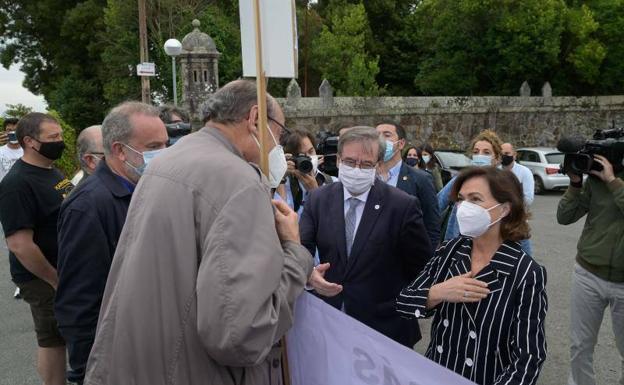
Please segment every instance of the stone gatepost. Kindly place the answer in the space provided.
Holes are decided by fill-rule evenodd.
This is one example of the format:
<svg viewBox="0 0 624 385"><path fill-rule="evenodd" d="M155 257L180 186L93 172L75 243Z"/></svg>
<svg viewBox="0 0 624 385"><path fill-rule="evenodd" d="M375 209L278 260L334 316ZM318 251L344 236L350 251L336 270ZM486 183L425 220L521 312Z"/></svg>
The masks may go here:
<svg viewBox="0 0 624 385"><path fill-rule="evenodd" d="M199 31L200 21L196 19L192 23L194 30L183 38L182 43L182 53L180 57L183 87L182 96L182 106L189 111L194 120L202 120L200 107L219 86L218 63L220 55L212 38L207 34Z"/></svg>

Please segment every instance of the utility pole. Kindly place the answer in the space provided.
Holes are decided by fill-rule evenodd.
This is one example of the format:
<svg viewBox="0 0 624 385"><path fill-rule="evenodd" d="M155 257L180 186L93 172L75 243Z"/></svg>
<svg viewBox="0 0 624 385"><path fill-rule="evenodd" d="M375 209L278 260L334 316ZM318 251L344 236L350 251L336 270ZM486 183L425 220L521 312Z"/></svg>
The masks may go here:
<svg viewBox="0 0 624 385"><path fill-rule="evenodd" d="M140 60L142 64L148 62L148 52L147 35L146 12L146 0L138 0L138 4L139 10L138 14L139 18L139 28L140 50ZM150 81L148 76L141 76L141 84L142 102L150 104L151 103L150 88Z"/></svg>

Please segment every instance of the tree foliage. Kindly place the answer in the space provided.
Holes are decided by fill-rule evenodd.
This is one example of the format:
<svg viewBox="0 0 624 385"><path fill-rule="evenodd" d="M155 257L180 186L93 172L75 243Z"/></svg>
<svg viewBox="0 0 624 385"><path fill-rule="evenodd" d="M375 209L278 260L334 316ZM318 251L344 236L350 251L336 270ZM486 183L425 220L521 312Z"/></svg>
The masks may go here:
<svg viewBox="0 0 624 385"><path fill-rule="evenodd" d="M327 77L339 95L515 95L525 79L536 89L549 80L558 95L618 94L624 91L624 0L317 0L296 0L299 56L299 82L306 96L316 95L322 79ZM101 121L108 109L121 101L140 98L140 81L134 69L139 60L138 9L136 0L0 0L0 62L5 68L18 62L25 75L24 86L34 93L44 96L50 109L57 111L69 125L79 129ZM163 51L163 42L172 37L179 39L192 30L191 21L196 18L201 21L201 29L213 38L221 54L219 66L220 85L242 76L238 0L146 0L150 60L156 64L158 76L150 79L154 103L171 102L171 60ZM270 79L269 92L283 97L288 80Z"/></svg>
<svg viewBox="0 0 624 385"><path fill-rule="evenodd" d="M363 4L345 4L341 7L333 9L330 26L323 26L322 32L313 44L313 61L324 77L329 80L338 95L352 95L371 96L378 95L380 91L375 78L379 71L378 58L372 56L366 49L366 36L371 33Z"/></svg>
<svg viewBox="0 0 624 385"><path fill-rule="evenodd" d="M3 114L5 118L15 118L19 119L23 117L25 115L31 112L33 112L33 109L20 103L16 103L18 104L8 104L7 103L5 112Z"/></svg>

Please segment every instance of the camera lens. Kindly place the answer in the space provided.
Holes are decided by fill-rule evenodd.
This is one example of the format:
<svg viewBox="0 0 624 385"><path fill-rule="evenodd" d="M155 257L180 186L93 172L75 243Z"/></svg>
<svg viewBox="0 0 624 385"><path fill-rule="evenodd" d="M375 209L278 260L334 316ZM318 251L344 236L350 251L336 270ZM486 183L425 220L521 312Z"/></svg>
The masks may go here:
<svg viewBox="0 0 624 385"><path fill-rule="evenodd" d="M310 173L313 169L313 165L310 157L300 154L294 158L295 168L301 172L304 173Z"/></svg>

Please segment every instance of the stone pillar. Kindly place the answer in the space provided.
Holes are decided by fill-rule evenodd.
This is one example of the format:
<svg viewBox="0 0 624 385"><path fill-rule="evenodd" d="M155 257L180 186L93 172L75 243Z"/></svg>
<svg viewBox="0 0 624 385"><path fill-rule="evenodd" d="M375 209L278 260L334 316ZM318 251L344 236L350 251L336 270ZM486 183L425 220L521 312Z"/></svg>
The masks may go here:
<svg viewBox="0 0 624 385"><path fill-rule="evenodd" d="M182 100L182 106L187 109L194 120L201 120L201 105L219 88L218 62L220 55L212 38L199 30L200 24L199 20L193 20L194 31L186 35L182 41L182 46L183 50L180 56L180 63L182 74L181 79L183 83Z"/></svg>

